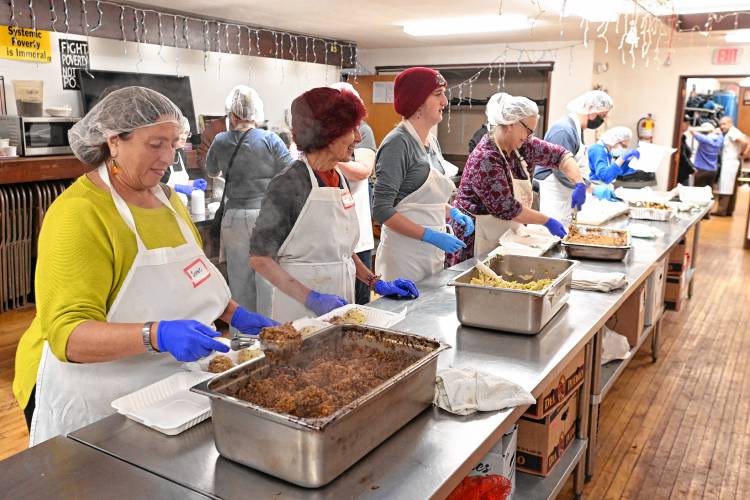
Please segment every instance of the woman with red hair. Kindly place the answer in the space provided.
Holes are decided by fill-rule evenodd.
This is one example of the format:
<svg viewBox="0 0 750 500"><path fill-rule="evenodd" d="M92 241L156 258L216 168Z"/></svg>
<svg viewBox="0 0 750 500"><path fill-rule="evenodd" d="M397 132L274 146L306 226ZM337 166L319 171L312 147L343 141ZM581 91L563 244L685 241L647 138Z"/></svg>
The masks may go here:
<svg viewBox="0 0 750 500"><path fill-rule="evenodd" d="M321 315L355 300L355 279L359 279L380 295L407 298L418 296L418 290L411 281L399 279L392 281L381 280L353 253L359 234L359 226L353 199L347 183L337 166L338 162L348 161L361 138L358 128L366 113L363 103L351 92L322 87L305 92L294 100L291 107L293 138L303 156L284 170L272 180L265 195L250 246L250 264L269 286L259 286L258 308L279 321L290 321L304 316Z"/></svg>

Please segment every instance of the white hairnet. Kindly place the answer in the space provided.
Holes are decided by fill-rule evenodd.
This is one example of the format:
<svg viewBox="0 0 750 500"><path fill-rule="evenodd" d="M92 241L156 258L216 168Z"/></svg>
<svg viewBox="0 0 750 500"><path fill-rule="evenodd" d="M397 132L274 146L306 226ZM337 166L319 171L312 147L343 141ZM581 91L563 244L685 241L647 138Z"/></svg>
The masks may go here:
<svg viewBox="0 0 750 500"><path fill-rule="evenodd" d="M610 111L613 107L613 102L611 98L606 92L599 90L591 90L581 95L569 102L567 107L569 111L577 114L584 115L595 113L600 113Z"/></svg>
<svg viewBox="0 0 750 500"><path fill-rule="evenodd" d="M132 131L139 128L146 127L165 122L172 122L180 126L183 115L179 108L165 96L153 90L144 87L132 86L113 91L100 100L89 112L69 130L68 137L71 148L76 157L86 164L97 165L106 159L105 148L101 147L106 143L108 138Z"/></svg>
<svg viewBox="0 0 750 500"><path fill-rule="evenodd" d="M538 116L539 112L537 104L533 101L523 96L513 96L504 92L494 94L489 100L486 106L486 113L488 122L491 126L502 125L509 125L518 122L526 117Z"/></svg>
<svg viewBox="0 0 750 500"><path fill-rule="evenodd" d="M227 114L232 113L236 115L240 120L247 121L254 121L257 125L265 122L263 103L257 91L250 87L245 85L236 85L229 93L225 101L225 107Z"/></svg>
<svg viewBox="0 0 750 500"><path fill-rule="evenodd" d="M180 121L180 125L181 133L184 134L190 134L190 125L189 121L187 117L183 116Z"/></svg>
<svg viewBox="0 0 750 500"><path fill-rule="evenodd" d="M629 141L632 137L632 131L628 127L622 126L617 126L608 129L601 135L601 140L605 145L612 146L625 141Z"/></svg>
<svg viewBox="0 0 750 500"><path fill-rule="evenodd" d="M335 82L330 85L330 87L340 91L347 91L353 94L362 101L361 97L357 91L350 83L346 82Z"/></svg>

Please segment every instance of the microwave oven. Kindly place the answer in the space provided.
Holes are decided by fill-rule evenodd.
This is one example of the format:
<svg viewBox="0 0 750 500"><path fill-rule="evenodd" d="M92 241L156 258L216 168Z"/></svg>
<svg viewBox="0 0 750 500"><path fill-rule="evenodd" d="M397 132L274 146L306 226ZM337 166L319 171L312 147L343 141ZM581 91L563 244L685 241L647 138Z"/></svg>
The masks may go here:
<svg viewBox="0 0 750 500"><path fill-rule="evenodd" d="M0 138L10 138L10 146L16 146L18 155L23 156L34 156L72 154L68 139L68 131L81 118L67 117L34 117L0 116Z"/></svg>

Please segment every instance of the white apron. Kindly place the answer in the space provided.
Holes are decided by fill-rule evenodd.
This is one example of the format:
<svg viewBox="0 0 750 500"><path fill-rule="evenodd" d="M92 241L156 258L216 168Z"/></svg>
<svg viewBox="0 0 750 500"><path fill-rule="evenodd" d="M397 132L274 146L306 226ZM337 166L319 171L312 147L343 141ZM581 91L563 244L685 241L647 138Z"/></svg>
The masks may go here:
<svg viewBox="0 0 750 500"><path fill-rule="evenodd" d="M358 253L374 249L374 237L372 227L372 221L370 207L369 180L365 179L357 181L349 181L351 191L355 204L359 229L359 238L354 250Z"/></svg>
<svg viewBox="0 0 750 500"><path fill-rule="evenodd" d="M475 230L474 256L489 252L498 247L500 237L508 230L517 228L523 224L510 220L505 220L492 215L476 215ZM533 200L533 195L532 184L530 178L520 179L514 177L509 165L509 170L512 179L513 193L515 199L520 202L523 207L530 208ZM528 173L528 165L524 159L516 149L514 152L520 160L523 169Z"/></svg>
<svg viewBox="0 0 750 500"><path fill-rule="evenodd" d="M397 278L404 278L417 282L444 269L445 253L433 245L401 234L383 225L381 231L380 243L376 252L375 271L385 280L393 280ZM439 232L446 232L446 205L455 187L453 181L431 165L427 180L417 190L408 195L396 205L395 210L417 224ZM427 157L427 152L413 127L408 121L404 120L402 124L421 146L424 153ZM432 147L438 152L437 146L434 142ZM435 140L430 136L430 142Z"/></svg>
<svg viewBox="0 0 750 500"><path fill-rule="evenodd" d="M354 302L356 272L352 255L359 236L359 226L353 198L348 190L335 187L320 187L312 169L305 159L312 187L304 206L291 231L278 251L279 263L290 275L307 287L321 293L340 295L350 303ZM270 290L271 305L267 315L277 321L286 322L307 316L317 316L315 312L275 287ZM262 280L262 286L269 286L268 281ZM343 174L337 169L340 179L344 179Z"/></svg>
<svg viewBox="0 0 750 500"><path fill-rule="evenodd" d="M724 136L722 152L722 163L721 170L717 186L717 194L724 195L732 195L735 191L737 174L740 168L740 150L738 141L734 138L743 134L733 126L728 133Z"/></svg>
<svg viewBox="0 0 750 500"><path fill-rule="evenodd" d="M556 219L565 226L569 226L572 221L571 199L573 190L565 186L551 173L547 178L539 181L540 189L540 212L549 217ZM575 122L579 140L579 148L574 155L574 159L581 169L581 173L585 177L589 171L586 147L583 143L582 133L575 115L571 115Z"/></svg>
<svg viewBox="0 0 750 500"><path fill-rule="evenodd" d="M126 203L112 187L106 167L102 165L97 172L109 188L117 209L134 234L138 247L138 253L107 315L107 323L143 323L149 321L193 319L209 325L224 311L230 299L230 291L223 277L207 258L185 221L175 211L159 185L151 190L161 202L173 211L186 243L174 248L147 249L137 232L133 217ZM59 362L45 342L36 381L36 405L31 427L30 442L32 446L60 434L64 435L114 413L110 405L112 401L179 371L181 363L167 353L144 353L109 362L91 363Z"/></svg>

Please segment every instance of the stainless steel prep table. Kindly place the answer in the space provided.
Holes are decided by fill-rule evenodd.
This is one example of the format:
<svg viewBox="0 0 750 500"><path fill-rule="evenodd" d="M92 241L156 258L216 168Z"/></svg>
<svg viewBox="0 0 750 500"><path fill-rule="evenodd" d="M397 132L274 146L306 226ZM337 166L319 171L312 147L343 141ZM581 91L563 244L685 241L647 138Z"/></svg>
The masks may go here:
<svg viewBox="0 0 750 500"><path fill-rule="evenodd" d="M526 408L466 417L454 417L432 407L425 411L328 486L313 491L300 488L221 458L214 447L210 420L176 437L167 437L118 415L109 417L73 433L71 437L197 491L223 498L278 496L284 498L425 498L446 496L514 423ZM635 240L631 251L622 263L581 261L582 268L603 271L620 271L627 274L629 281L627 289L607 294L573 290L568 304L536 337L520 336L460 326L456 317L454 290L444 285L460 272L455 269L446 270L420 284L421 296L417 301L377 300L372 306L393 311L407 310L407 318L397 325L397 329L436 338L455 347L440 356L439 366L470 367L499 375L519 383L537 396L547 382L557 378L565 365L591 341L606 321L650 273L656 261L666 254L703 215L705 211L684 215L665 223L654 222L665 234L657 240ZM585 440L581 439L573 449L579 462Z"/></svg>
<svg viewBox="0 0 750 500"><path fill-rule="evenodd" d="M59 497L84 499L117 498L202 499L206 497L179 485L133 466L65 437L58 436L0 462L0 491L5 498L46 498Z"/></svg>

